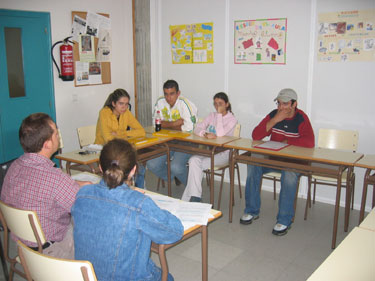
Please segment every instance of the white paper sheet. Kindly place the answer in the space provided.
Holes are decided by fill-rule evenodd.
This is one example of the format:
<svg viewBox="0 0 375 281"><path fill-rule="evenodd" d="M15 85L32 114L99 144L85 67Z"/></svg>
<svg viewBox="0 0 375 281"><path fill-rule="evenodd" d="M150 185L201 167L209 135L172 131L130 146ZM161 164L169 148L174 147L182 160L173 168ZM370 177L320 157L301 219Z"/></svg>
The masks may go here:
<svg viewBox="0 0 375 281"><path fill-rule="evenodd" d="M173 214L180 219L183 225L185 230L196 225L207 225L208 219L213 217L210 212L212 206L211 204L201 203L187 202L161 195L150 194L146 194L162 209L167 210Z"/></svg>

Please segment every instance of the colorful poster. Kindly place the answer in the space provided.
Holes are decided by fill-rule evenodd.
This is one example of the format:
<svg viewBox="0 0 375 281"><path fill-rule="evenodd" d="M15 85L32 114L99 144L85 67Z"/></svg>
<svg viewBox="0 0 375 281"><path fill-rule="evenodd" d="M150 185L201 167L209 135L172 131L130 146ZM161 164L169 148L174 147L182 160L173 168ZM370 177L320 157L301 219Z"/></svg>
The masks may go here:
<svg viewBox="0 0 375 281"><path fill-rule="evenodd" d="M374 9L360 11L356 10L320 14L318 18L318 38L317 57L319 62L335 62L358 61L375 61L375 9Z"/></svg>
<svg viewBox="0 0 375 281"><path fill-rule="evenodd" d="M213 63L213 23L198 23L200 24L182 25L170 26L171 43L172 59L173 64L202 63Z"/></svg>
<svg viewBox="0 0 375 281"><path fill-rule="evenodd" d="M286 42L287 22L287 18L280 18L278 19L241 20L234 22L234 64L286 64Z"/></svg>

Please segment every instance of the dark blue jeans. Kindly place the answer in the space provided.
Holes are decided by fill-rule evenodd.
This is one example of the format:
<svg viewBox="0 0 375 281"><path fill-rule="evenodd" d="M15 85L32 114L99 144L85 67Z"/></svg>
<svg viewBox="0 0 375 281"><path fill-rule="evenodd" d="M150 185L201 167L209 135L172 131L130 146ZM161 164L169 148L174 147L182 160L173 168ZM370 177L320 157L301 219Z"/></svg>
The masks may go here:
<svg viewBox="0 0 375 281"><path fill-rule="evenodd" d="M247 176L245 192L245 198L246 202L245 213L250 214L254 216L259 215L261 205L260 192L260 184L263 173L274 172L281 172L281 188L279 198L279 209L277 217L277 223L279 223L288 226L292 223L292 219L294 216L294 201L297 189L298 179L301 174L293 172L251 165L247 165Z"/></svg>

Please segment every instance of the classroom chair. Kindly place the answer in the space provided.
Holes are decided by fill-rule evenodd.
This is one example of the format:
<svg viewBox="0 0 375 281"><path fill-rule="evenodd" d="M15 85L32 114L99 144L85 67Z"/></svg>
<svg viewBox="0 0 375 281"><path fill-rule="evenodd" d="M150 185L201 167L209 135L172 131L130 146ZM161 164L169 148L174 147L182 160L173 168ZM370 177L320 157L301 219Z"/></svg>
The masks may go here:
<svg viewBox="0 0 375 281"><path fill-rule="evenodd" d="M318 148L324 148L342 150L347 151L356 152L358 145L359 134L358 131L348 130L327 129L319 128L318 143ZM337 186L337 178L330 177L326 176L312 175L311 180L314 186L313 197L313 204L315 204L316 186L321 185ZM352 187L352 196L351 198L352 208L353 210L354 198L354 194L355 176L354 172L348 184L347 179L347 172L343 172L341 180L341 187L343 188ZM307 199L305 210L305 220L307 216L307 208L311 206L311 201ZM311 198L311 184L308 184L308 198Z"/></svg>
<svg viewBox="0 0 375 281"><path fill-rule="evenodd" d="M97 281L96 275L92 264L88 261L61 259L48 256L33 250L28 247L20 241L17 241L18 247L18 253L28 281L64 281L68 280L81 281Z"/></svg>
<svg viewBox="0 0 375 281"><path fill-rule="evenodd" d="M218 209L220 209L221 202L222 192L224 177L226 169L230 167L229 163L224 165L218 166L214 166L214 176L219 176L221 177L221 181L219 194L218 201ZM234 168L235 172L237 170L238 181L239 193L241 199L242 197L242 193L241 189L240 176L239 167L237 163L236 162ZM237 123L234 132L233 136L238 137L240 137L241 128L241 124ZM211 173L211 169L207 169L203 171L206 175L207 184L209 187L211 178L210 177Z"/></svg>
<svg viewBox="0 0 375 281"><path fill-rule="evenodd" d="M9 255L9 231L21 239L33 242L38 245L38 251L42 252L43 245L46 241L44 233L41 227L40 222L37 215L35 211L24 210L12 207L0 201L0 219L2 224L4 228L4 250L3 248L6 259L10 264L9 281L13 281L14 272L18 274L22 277L26 279L26 274L16 268L17 263L20 263L20 260L18 256L11 258Z"/></svg>
<svg viewBox="0 0 375 281"><path fill-rule="evenodd" d="M85 126L77 128L77 133L80 147L82 150L82 148L91 144L94 144L96 135L96 125L91 125L89 126ZM89 172L93 173L100 174L100 172L97 164L93 162L93 164L86 165L78 164L72 164L70 167L71 170L77 170L83 172Z"/></svg>

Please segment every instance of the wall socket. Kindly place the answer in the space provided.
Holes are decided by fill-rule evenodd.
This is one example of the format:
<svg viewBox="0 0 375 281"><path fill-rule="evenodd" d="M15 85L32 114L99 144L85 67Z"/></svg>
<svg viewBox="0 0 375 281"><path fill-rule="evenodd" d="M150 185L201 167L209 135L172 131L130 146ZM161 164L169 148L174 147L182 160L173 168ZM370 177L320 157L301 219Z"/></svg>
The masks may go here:
<svg viewBox="0 0 375 281"><path fill-rule="evenodd" d="M72 100L73 102L77 102L78 100L78 94L74 93L72 95Z"/></svg>

